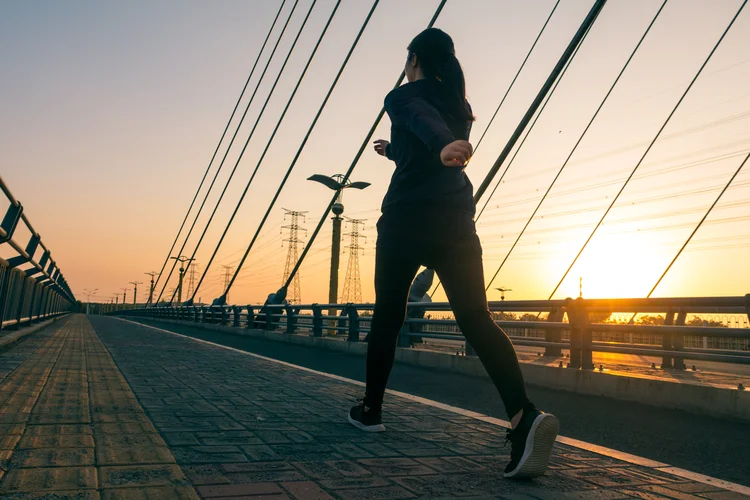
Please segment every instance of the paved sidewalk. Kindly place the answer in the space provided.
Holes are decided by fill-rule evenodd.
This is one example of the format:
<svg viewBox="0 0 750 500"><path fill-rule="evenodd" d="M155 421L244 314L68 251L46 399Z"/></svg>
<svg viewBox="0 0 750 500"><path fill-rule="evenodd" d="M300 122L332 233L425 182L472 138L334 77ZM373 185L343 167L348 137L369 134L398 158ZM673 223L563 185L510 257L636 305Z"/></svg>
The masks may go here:
<svg viewBox="0 0 750 500"><path fill-rule="evenodd" d="M16 346L18 354L0 353L0 374L10 371L0 382L1 415L0 452L7 473L0 483L0 493L67 490L79 492L80 496L19 494L18 498L176 498L329 499L573 499L664 498L687 499L730 499L744 496L653 469L617 460L569 446L557 445L549 473L537 481L520 483L502 479L501 472L508 459L502 427L437 407L390 395L385 413L386 434L364 435L345 422L346 410L363 389L348 382L110 318L92 317L95 334L84 317L77 316Z"/></svg>

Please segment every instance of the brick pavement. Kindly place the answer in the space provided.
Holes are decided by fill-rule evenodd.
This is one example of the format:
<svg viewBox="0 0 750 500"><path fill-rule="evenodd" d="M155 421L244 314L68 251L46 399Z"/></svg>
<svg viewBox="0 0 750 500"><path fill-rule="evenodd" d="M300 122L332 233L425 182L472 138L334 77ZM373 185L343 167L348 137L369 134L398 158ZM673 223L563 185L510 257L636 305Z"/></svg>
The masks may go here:
<svg viewBox="0 0 750 500"><path fill-rule="evenodd" d="M617 498L731 499L743 496L665 473L560 444L556 448L548 475L532 482L514 482L502 479L501 472L508 459L502 427L404 398L389 397L384 418L388 432L366 436L345 421L345 412L362 389L354 384L110 318L92 317L96 335L81 315L19 344L16 356L0 354L0 373L9 372L0 382L0 397L4 402L0 421L6 428L0 446L6 476L0 482L0 494L47 490L57 494L67 488L80 496L19 494L17 498L188 498L315 499L528 499Z"/></svg>

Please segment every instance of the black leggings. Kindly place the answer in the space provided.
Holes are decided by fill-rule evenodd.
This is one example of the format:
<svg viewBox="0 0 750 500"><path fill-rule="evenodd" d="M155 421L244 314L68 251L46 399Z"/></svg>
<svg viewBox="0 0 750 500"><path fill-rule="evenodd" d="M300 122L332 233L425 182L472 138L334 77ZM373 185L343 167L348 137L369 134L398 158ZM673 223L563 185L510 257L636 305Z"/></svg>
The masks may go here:
<svg viewBox="0 0 750 500"><path fill-rule="evenodd" d="M368 407L377 409L381 408L388 378L393 365L398 334L405 319L406 304L411 284L421 265L434 269L442 283L461 331L474 349L500 394L507 413L511 417L520 410L532 406L526 394L522 373L513 345L508 337L492 318L487 305L484 280L481 245L476 234L467 234L456 237L442 238L429 237L421 240L411 238L401 239L379 236L376 254L375 283L376 299L367 351L367 384L365 401Z"/></svg>

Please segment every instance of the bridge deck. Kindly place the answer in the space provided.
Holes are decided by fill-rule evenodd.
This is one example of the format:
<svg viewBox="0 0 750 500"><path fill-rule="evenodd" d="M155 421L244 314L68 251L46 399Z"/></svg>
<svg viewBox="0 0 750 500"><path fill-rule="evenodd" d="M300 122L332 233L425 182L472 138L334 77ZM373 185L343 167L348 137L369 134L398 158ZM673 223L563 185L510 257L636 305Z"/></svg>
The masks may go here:
<svg viewBox="0 0 750 500"><path fill-rule="evenodd" d="M78 316L66 318L0 354L0 494L5 498L194 498L313 499L460 498L477 499L642 498L715 499L747 498L724 483L707 484L659 463L601 455L572 444L557 444L549 474L536 481L519 483L501 479L501 471L508 458L508 448L502 448L505 430L493 420L414 398L390 396L386 417L387 433L365 436L345 421L346 410L363 389L356 383L115 319Z"/></svg>

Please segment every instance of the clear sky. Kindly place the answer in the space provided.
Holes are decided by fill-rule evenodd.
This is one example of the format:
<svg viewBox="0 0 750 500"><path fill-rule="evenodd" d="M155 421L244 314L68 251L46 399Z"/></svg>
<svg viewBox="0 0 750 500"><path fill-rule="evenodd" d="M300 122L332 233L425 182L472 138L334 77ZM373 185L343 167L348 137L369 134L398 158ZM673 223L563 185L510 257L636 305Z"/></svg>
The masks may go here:
<svg viewBox="0 0 750 500"><path fill-rule="evenodd" d="M160 268L281 1L266 0L176 1L36 1L0 2L0 171L80 298L84 288L99 288L99 296L108 298L132 281L149 281L143 273ZM645 296L750 149L750 11L745 9L556 296L577 296L579 277L583 277L584 296ZM741 0L670 0L622 79L493 285L512 288L511 299L547 298L740 5ZM333 174L346 171L404 63L407 43L429 22L438 0L381 1L230 296L230 302L256 303L280 286L287 249L282 243L283 208L308 212L305 225L311 232L330 197L330 191L304 180L312 173ZM609 0L477 226L485 249L485 275L492 276L660 5L660 0ZM471 139L476 143L555 2L551 0L449 0L436 25L452 35L466 74L468 95L478 118ZM372 3L364 0L343 1L198 296L206 301L220 294L224 265L236 265ZM658 289L654 296L745 295L750 278L750 166L740 175ZM536 49L467 170L475 186L480 183L593 2L589 0L562 0ZM196 257L201 272L260 155L336 1L318 0ZM374 300L372 280L378 209L393 167L368 146L352 177L373 183L366 191L345 194L346 215L367 220L360 264L364 300ZM300 0L198 223L183 253L190 255L312 1ZM302 302L326 301L331 230L328 222L301 269ZM249 87L252 91L294 1L288 0ZM388 139L390 124L385 118L375 136ZM348 255L343 254L340 275L343 284Z"/></svg>

